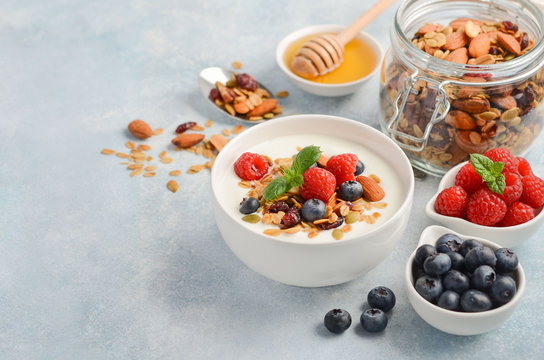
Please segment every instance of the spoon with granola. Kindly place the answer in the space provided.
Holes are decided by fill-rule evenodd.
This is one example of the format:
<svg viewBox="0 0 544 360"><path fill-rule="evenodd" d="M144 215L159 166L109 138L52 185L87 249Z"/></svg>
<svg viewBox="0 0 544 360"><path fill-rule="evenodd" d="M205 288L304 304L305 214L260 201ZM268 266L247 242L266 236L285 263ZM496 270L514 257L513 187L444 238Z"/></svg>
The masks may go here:
<svg viewBox="0 0 544 360"><path fill-rule="evenodd" d="M252 76L245 73L237 73L217 67L210 67L201 71L199 75L199 83L202 94L208 98L215 108L219 110L224 114L239 121L250 123L259 123L273 118L282 113L282 107L267 88L255 80Z"/></svg>

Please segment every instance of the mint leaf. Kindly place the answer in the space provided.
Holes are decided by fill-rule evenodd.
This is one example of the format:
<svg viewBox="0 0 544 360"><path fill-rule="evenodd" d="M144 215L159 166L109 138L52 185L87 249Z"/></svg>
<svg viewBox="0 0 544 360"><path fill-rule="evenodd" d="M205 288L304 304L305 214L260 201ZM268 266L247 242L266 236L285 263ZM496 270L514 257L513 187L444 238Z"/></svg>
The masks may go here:
<svg viewBox="0 0 544 360"><path fill-rule="evenodd" d="M289 189L295 187L300 186L304 183L304 179L302 175L303 174L298 174L294 177L293 177L289 183Z"/></svg>
<svg viewBox="0 0 544 360"><path fill-rule="evenodd" d="M294 171L291 169L284 169L283 172L284 176L287 181L287 182L291 182L298 174Z"/></svg>
<svg viewBox="0 0 544 360"><path fill-rule="evenodd" d="M280 177L275 179L266 186L263 196L266 202L274 199L281 195L290 189L289 185L289 181L284 177Z"/></svg>
<svg viewBox="0 0 544 360"><path fill-rule="evenodd" d="M485 182L490 190L494 192L502 195L506 186L505 179L504 175L501 173L505 165L503 162L494 162L486 156L479 154L471 154L470 159L471 163L477 174L481 176L483 181Z"/></svg>
<svg viewBox="0 0 544 360"><path fill-rule="evenodd" d="M292 170L298 174L302 174L313 164L318 160L322 153L322 152L318 146L308 146L299 151L299 152L295 158L291 167Z"/></svg>

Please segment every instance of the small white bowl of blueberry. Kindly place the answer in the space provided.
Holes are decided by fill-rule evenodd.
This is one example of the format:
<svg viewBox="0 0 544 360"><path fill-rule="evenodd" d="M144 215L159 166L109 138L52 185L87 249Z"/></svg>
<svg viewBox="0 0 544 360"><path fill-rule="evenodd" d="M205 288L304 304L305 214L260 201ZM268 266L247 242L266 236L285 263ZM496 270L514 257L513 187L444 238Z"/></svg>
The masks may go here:
<svg viewBox="0 0 544 360"><path fill-rule="evenodd" d="M420 317L433 327L448 333L458 335L474 335L484 333L500 327L514 311L524 292L526 284L525 274L514 251L487 240L462 235L444 227L432 225L426 228L422 233L417 248L408 259L405 270L405 285L409 301Z"/></svg>

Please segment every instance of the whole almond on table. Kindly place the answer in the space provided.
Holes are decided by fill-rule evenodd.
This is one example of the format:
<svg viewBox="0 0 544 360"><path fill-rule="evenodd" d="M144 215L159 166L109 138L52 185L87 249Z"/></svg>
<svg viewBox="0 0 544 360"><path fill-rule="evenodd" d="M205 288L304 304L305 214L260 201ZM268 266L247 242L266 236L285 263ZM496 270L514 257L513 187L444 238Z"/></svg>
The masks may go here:
<svg viewBox="0 0 544 360"><path fill-rule="evenodd" d="M204 138L204 134L190 133L185 133L180 135L179 135L171 141L173 145L183 148L187 148L197 144L201 142Z"/></svg>
<svg viewBox="0 0 544 360"><path fill-rule="evenodd" d="M380 201L385 197L385 193L381 186L377 182L370 178L362 175L356 176L356 180L360 183L363 188L363 197L370 202Z"/></svg>
<svg viewBox="0 0 544 360"><path fill-rule="evenodd" d="M145 139L150 137L154 134L151 128L145 121L141 120L134 120L128 125L128 129L131 134L137 138L141 139Z"/></svg>

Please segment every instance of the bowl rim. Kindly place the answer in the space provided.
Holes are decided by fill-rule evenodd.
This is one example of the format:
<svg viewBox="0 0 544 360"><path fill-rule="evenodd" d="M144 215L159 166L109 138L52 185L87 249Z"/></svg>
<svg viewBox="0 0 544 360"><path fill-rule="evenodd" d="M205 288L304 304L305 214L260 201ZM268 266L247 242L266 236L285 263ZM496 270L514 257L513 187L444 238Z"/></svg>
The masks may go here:
<svg viewBox="0 0 544 360"><path fill-rule="evenodd" d="M445 309L426 300L415 290L415 283L413 277L412 267L417 249L420 245L429 243L422 240L428 233L434 230L443 231L457 235L464 240L469 239L474 239L479 241L495 250L499 248L503 248L503 246L484 238L461 234L446 227L438 225L432 225L425 228L421 234L417 246L410 255L406 263L405 268L404 281L408 292L412 295L417 297L420 301L425 303L428 308L441 314L453 316L459 316L459 318L464 319L492 316L499 313L506 312L512 308L515 308L518 304L525 291L526 285L526 276L520 261L516 270L519 279L516 283L516 293L512 299L507 303L493 309L477 312L464 312Z"/></svg>
<svg viewBox="0 0 544 360"><path fill-rule="evenodd" d="M446 188L447 188L451 181L455 179L455 176L460 169L468 163L468 160L453 167L446 172L440 181L436 191L426 204L425 209L427 216L434 220L440 221L442 220L449 223L462 225L480 229L484 229L492 234L501 232L504 233L505 231L512 232L516 231L520 229L529 227L541 220L544 215L544 209L541 209L537 215L532 219L524 223L516 225L504 227L497 227L475 224L465 219L443 215L436 212L434 208L435 201L439 193Z"/></svg>
<svg viewBox="0 0 544 360"><path fill-rule="evenodd" d="M299 119L310 119L313 117L319 117L329 121L334 121L344 123L350 126L354 126L361 127L379 137L398 150L401 156L400 160L411 169L411 165L406 155L394 141L378 130L366 124L347 118L338 116L319 114L299 114L297 115L291 115L275 119L272 121L261 123L245 131L227 143L215 160L215 163L220 163L229 149L234 146L233 144L253 135L253 133L271 126L280 126L284 123ZM375 233L380 231L391 223L397 221L406 211L410 211L415 187L415 180L412 172L410 169L409 183L403 199L395 213L383 223L371 230L357 236L347 237L339 241L331 237L331 240L319 242L303 242L290 240L277 237L268 236L250 229L244 228L260 238L264 239L293 245L312 246L338 246L365 238L369 238ZM212 193L215 201L226 215L236 221L233 216L224 206L219 200L217 193L218 189L214 185L214 180L218 167L212 167L211 176L211 181Z"/></svg>
<svg viewBox="0 0 544 360"><path fill-rule="evenodd" d="M319 32L338 31L347 27L343 25L333 24L322 24L318 25L313 25L298 29L288 34L281 39L276 47L275 55L276 61L281 70L293 80L309 86L332 89L342 88L359 84L364 82L374 75L379 71L384 55L384 50L380 43L371 35L363 31L358 32L358 37L362 37L370 43L371 47L375 50L376 58L376 64L373 70L366 75L356 80L348 82L333 84L318 83L306 79L295 74L288 68L283 59L284 54L288 44L306 35Z"/></svg>

